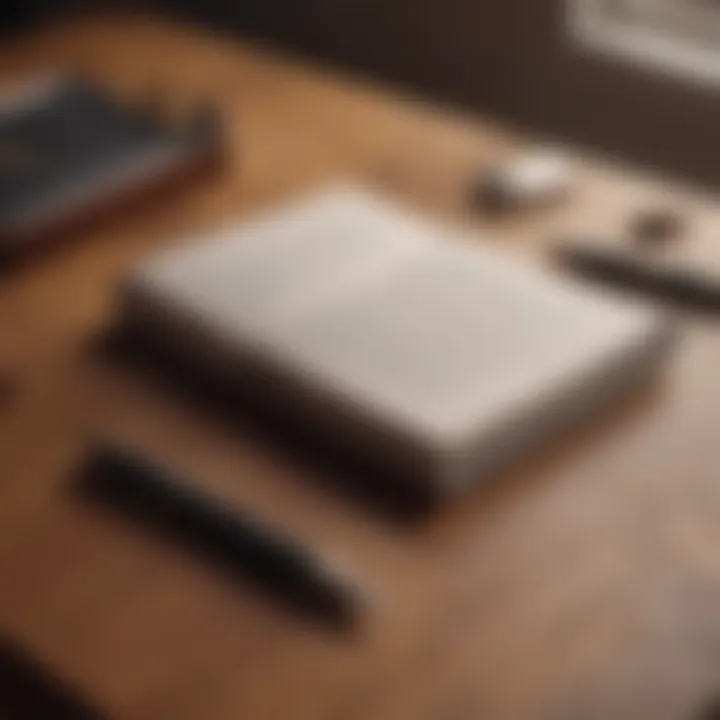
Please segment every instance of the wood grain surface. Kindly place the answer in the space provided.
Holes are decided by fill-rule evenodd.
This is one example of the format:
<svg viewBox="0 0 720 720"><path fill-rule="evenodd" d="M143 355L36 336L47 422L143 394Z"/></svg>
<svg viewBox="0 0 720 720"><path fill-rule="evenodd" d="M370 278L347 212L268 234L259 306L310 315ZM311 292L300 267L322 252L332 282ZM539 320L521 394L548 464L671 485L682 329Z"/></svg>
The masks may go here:
<svg viewBox="0 0 720 720"><path fill-rule="evenodd" d="M378 185L421 210L485 231L488 241L535 262L544 262L556 237L570 231L620 232L634 209L670 199L691 217L691 231L712 238L719 218L711 200L594 158L581 158L574 195L563 207L487 223L466 209L467 186L473 175L529 141L472 117L460 116L247 44L145 19L112 17L55 26L0 49L0 80L8 86L41 69L80 68L134 98L158 88L174 111L205 100L220 104L229 126L231 153L223 172L82 229L74 241L3 277L0 283L0 341L4 364L17 374L16 387L0 408L0 634L8 636L80 689L88 700L123 720L503 720L552 718L654 720L690 718L720 690L720 441L720 337L713 317L682 317L682 340L662 379L621 409L458 503L411 523L394 520L319 481L321 473L141 371L97 353L97 337L113 322L119 279L147 252L332 180L351 179ZM367 608L358 633L346 638L307 624L196 559L83 502L73 491L73 476L94 436L103 431L136 443L232 502L238 502L284 527L320 554L329 556L363 591Z"/></svg>

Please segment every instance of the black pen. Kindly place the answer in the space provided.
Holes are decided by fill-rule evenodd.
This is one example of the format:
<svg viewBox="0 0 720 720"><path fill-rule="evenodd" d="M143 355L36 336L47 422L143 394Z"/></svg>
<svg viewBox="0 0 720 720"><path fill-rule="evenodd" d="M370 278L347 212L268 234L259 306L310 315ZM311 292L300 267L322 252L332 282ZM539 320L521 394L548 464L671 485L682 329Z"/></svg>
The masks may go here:
<svg viewBox="0 0 720 720"><path fill-rule="evenodd" d="M83 478L83 488L93 499L100 500L161 532L206 557L251 580L283 601L288 602L301 611L343 629L352 625L356 618L357 593L322 561L282 533L240 510L226 506L131 449L102 442L93 453Z"/></svg>

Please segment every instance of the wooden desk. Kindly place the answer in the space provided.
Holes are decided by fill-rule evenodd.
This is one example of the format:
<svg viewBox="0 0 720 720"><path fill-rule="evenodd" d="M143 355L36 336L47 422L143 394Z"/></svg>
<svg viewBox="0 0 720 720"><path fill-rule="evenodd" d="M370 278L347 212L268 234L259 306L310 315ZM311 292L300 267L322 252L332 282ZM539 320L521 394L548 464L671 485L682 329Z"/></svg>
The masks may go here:
<svg viewBox="0 0 720 720"><path fill-rule="evenodd" d="M720 489L718 474L720 411L720 335L712 319L691 319L665 382L644 398L496 484L412 527L396 524L311 481L312 473L211 414L200 412L141 375L103 362L91 350L93 336L112 319L117 278L150 249L334 178L349 177L381 184L427 211L477 223L462 212L462 192L473 168L498 158L519 140L496 128L421 105L239 43L128 18L79 22L45 31L1 51L0 78L9 80L50 65L82 67L131 94L154 82L177 100L207 97L222 104L230 122L233 152L224 176L182 190L83 232L76 243L5 279L0 286L0 339L9 360L20 368L19 392L0 411L0 627L78 686L114 717L180 720L512 720L516 718L680 718L720 687ZM199 562L78 501L69 488L70 477L98 425L124 433L218 491L276 520L319 551L332 553L365 588L369 601L365 624L355 638L337 638L305 625ZM701 199L587 160L575 198L566 208L485 228L510 252L539 255L560 229L617 229L637 203L669 193L691 211L698 232L714 233L718 212Z"/></svg>

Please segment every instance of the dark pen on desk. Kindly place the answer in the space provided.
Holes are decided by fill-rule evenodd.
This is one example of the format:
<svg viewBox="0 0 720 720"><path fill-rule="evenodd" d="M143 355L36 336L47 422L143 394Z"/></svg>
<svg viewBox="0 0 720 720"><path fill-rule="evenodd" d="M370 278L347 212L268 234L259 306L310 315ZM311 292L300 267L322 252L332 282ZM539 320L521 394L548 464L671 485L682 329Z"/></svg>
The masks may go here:
<svg viewBox="0 0 720 720"><path fill-rule="evenodd" d="M126 515L210 560L253 582L263 590L303 613L340 630L349 631L356 625L359 599L357 590L323 561L282 532L255 518L246 511L228 507L131 449L106 442L97 444L82 474L81 488L88 497Z"/></svg>

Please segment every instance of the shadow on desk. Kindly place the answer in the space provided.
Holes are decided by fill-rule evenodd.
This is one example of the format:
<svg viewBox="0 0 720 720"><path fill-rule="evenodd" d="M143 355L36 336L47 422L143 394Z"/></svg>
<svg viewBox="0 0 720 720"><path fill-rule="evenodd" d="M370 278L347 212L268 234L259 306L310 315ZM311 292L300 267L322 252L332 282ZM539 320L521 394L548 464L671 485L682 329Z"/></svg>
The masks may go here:
<svg viewBox="0 0 720 720"><path fill-rule="evenodd" d="M237 385L233 387L217 378L210 377L192 362L167 351L152 339L124 327L118 327L98 338L93 350L101 358L134 372L139 372L198 412L227 424L233 429L240 427L257 443L309 471L302 475L317 481L323 490L327 490L382 517L403 530L419 530L441 509L461 505L463 510L494 504L495 500L518 491L539 474L543 476L598 440L599 436L649 408L661 395L661 373L652 374L623 400L584 422L578 423L568 434L499 471L492 483L483 483L480 492L465 493L459 498L442 497L417 475L389 469L351 447L329 442L300 418L293 417L280 402L258 397Z"/></svg>

